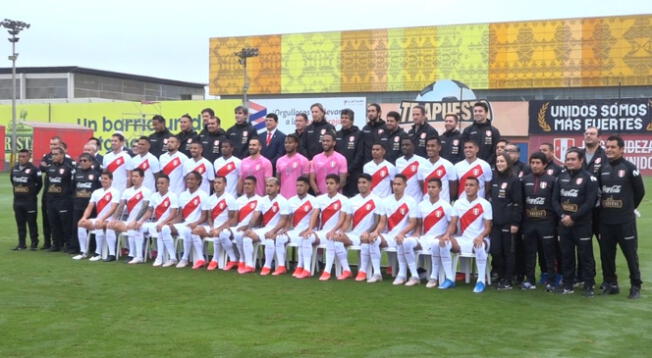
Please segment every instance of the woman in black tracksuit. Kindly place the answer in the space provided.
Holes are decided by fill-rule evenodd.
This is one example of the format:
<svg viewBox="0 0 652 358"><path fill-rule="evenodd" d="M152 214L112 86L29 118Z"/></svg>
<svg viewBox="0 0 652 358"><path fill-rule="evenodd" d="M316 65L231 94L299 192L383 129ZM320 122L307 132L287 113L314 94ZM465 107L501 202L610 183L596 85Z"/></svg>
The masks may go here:
<svg viewBox="0 0 652 358"><path fill-rule="evenodd" d="M491 235L491 244L490 251L492 255L494 269L499 278L497 289L502 290L511 289L515 263L515 237L518 232L522 214L522 193L519 178L512 172L509 161L505 155L501 154L496 157L496 166L490 188L491 192L490 200L492 205L493 215L493 225Z"/></svg>

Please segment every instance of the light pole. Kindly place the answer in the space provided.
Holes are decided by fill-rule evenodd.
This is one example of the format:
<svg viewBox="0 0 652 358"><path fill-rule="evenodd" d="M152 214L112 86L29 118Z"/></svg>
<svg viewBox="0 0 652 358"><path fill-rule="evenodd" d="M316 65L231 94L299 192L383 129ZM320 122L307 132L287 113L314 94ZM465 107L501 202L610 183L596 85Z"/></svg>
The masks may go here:
<svg viewBox="0 0 652 358"><path fill-rule="evenodd" d="M243 105L247 108L247 93L249 86L248 78L247 73L247 58L251 57L255 57L259 55L259 48L242 48L241 51L234 53L235 56L239 57L239 63L243 65Z"/></svg>
<svg viewBox="0 0 652 358"><path fill-rule="evenodd" d="M6 28L10 36L8 40L12 43L12 55L8 57L12 62L12 128L11 139L12 137L11 145L10 166L13 167L15 161L17 141L16 134L16 62L18 55L16 52L16 43L20 40L17 36L21 31L30 27L30 24L20 21L5 19L0 24L0 26Z"/></svg>

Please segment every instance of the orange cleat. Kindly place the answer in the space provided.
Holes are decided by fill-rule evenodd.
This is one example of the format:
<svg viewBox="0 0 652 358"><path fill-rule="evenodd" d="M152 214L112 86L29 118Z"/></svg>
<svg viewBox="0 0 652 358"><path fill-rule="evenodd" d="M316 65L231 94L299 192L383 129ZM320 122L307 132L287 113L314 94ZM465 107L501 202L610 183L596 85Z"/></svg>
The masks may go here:
<svg viewBox="0 0 652 358"><path fill-rule="evenodd" d="M246 267L244 263L245 262L240 262L239 261L238 266L237 272L240 274L244 273Z"/></svg>
<svg viewBox="0 0 652 358"><path fill-rule="evenodd" d="M331 274L327 272L323 272L320 277L319 280L322 281L326 281L330 280Z"/></svg>
<svg viewBox="0 0 652 358"><path fill-rule="evenodd" d="M275 271L274 271L272 275L275 276L277 276L282 275L287 273L287 271L285 267L283 266L278 266Z"/></svg>
<svg viewBox="0 0 652 358"><path fill-rule="evenodd" d="M210 261L210 262L207 268L208 271L212 271L218 268L218 264L217 261Z"/></svg>
<svg viewBox="0 0 652 358"><path fill-rule="evenodd" d="M203 260L199 260L193 265L192 269L195 270L203 268L206 264L207 263Z"/></svg>
<svg viewBox="0 0 652 358"><path fill-rule="evenodd" d="M271 272L271 268L267 267L263 267L260 273L261 276L266 276L270 274Z"/></svg>
<svg viewBox="0 0 652 358"><path fill-rule="evenodd" d="M238 267L238 262L229 261L222 269L222 270L227 271L229 271L236 267Z"/></svg>
<svg viewBox="0 0 652 358"><path fill-rule="evenodd" d="M367 276L365 272L359 271L361 272L358 272L356 277L355 280L359 282L364 281L367 279Z"/></svg>
<svg viewBox="0 0 652 358"><path fill-rule="evenodd" d="M295 277L299 279L303 279L310 278L312 276L310 272L310 271L305 270L300 274Z"/></svg>
<svg viewBox="0 0 652 358"><path fill-rule="evenodd" d="M305 270L301 267L297 267L294 272L292 276L298 278L304 271Z"/></svg>
<svg viewBox="0 0 652 358"><path fill-rule="evenodd" d="M244 274L251 273L255 272L255 268L250 266L245 266L242 272Z"/></svg>
<svg viewBox="0 0 652 358"><path fill-rule="evenodd" d="M343 271L342 274L337 277L337 280L345 280L350 278L353 277L352 272L350 271Z"/></svg>

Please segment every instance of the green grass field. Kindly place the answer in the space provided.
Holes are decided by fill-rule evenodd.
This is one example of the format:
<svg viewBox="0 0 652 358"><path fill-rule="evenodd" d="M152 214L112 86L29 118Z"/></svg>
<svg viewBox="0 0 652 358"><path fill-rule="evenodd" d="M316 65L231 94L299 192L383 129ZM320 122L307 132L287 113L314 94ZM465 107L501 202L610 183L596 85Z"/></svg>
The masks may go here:
<svg viewBox="0 0 652 358"><path fill-rule="evenodd" d="M618 255L621 295L586 299L580 295L564 296L544 292L540 286L535 292L489 290L481 295L473 295L471 285L458 284L457 288L445 292L417 287L394 287L388 278L381 284L293 279L289 277L240 276L234 273L154 268L149 265L127 265L123 263L75 262L67 254L10 250L17 242L7 174L0 176L0 344L0 357L178 357L209 357L232 356L256 357L329 356L375 357L452 355L533 357L602 355L627 357L648 356L652 343L652 304L649 287L644 286L641 300L628 300L629 280L623 256ZM643 217L639 220L639 253L643 280L652 280L652 193L648 193L641 208ZM602 281L596 243L598 270L597 283ZM652 181L646 180L648 191Z"/></svg>

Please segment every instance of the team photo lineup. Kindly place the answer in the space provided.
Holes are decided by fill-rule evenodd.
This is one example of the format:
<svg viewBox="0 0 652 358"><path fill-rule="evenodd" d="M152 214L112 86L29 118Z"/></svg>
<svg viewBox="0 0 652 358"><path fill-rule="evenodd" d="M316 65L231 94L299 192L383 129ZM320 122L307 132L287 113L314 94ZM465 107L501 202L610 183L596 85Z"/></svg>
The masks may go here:
<svg viewBox="0 0 652 358"><path fill-rule="evenodd" d="M14 198L13 204L19 241L14 250L44 250L71 254L74 261L145 263L151 258L154 266L277 276L289 274L298 279L343 280L376 283L391 278L393 285L416 286L445 290L456 288L458 267L477 275L471 291L479 294L492 287L500 291L542 289L559 294L618 295L622 282L616 275L617 250L622 252L629 271L629 298L639 298L642 283L637 250L637 208L645 196L643 180L637 167L623 157L625 144L621 137L589 126L584 133L584 146L567 148L561 166L554 162L554 145L545 142L523 162L519 146L504 139L488 118L489 108L485 101L473 105L473 123L462 130L458 114L446 114L442 134L430 125L425 108L418 105L411 109L412 126L403 130L399 112L382 113L380 104L368 104L364 128L355 127L354 118L363 114L342 108L339 131L327 120L325 107L317 102L295 118L295 133L281 133L275 113L266 114L264 131L258 132L251 124L246 106L234 108L235 124L227 130L221 129L221 121L209 107L201 111L202 132L195 132L190 114L180 117L180 133L172 134L160 114L150 118L154 133L144 133L130 147L120 131L110 136L111 151L101 154L102 142L89 137L79 158L71 158L61 137L50 137L50 150L35 168L29 150L21 149L10 176ZM596 237L602 277L596 282L596 260L592 247ZM36 220L41 214L43 225L39 228Z"/></svg>

